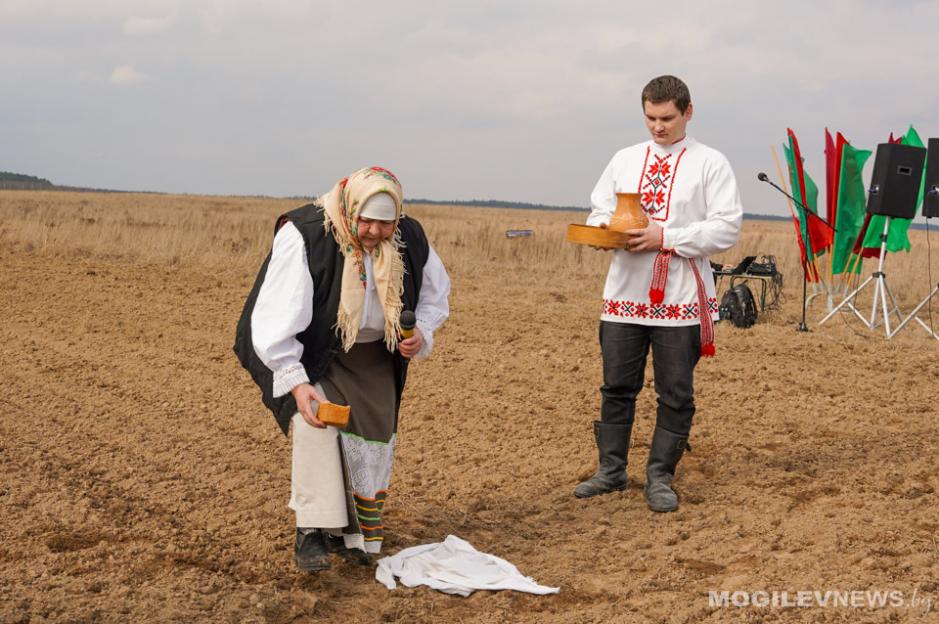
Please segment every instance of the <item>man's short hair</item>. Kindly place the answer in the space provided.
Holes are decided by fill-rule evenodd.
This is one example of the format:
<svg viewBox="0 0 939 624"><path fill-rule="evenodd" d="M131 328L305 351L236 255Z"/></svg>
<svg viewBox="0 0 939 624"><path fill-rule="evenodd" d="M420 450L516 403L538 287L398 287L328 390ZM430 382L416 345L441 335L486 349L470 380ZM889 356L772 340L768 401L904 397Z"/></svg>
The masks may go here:
<svg viewBox="0 0 939 624"><path fill-rule="evenodd" d="M680 113L684 114L691 102L690 93L686 84L677 77L670 75L663 75L653 79L643 88L641 104L643 108L646 101L656 104L670 101L674 102Z"/></svg>

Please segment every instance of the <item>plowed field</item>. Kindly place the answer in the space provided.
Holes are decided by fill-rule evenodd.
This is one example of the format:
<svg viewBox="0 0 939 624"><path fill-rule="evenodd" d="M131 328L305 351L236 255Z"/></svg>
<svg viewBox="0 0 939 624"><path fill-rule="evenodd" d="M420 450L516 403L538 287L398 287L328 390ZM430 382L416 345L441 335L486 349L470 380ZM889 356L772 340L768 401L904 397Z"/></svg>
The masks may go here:
<svg viewBox="0 0 939 624"><path fill-rule="evenodd" d="M628 468L632 483L625 492L583 501L571 497L572 488L597 464L590 423L598 417L600 368L597 322L604 271L593 266L548 269L488 251L474 263L463 238L434 225L435 211L419 212L452 276L451 318L436 337L435 353L413 367L402 408L399 447L386 514L386 553L456 534L482 550L504 557L541 583L562 588L556 597L480 592L465 600L418 588L389 591L373 579L374 571L336 559L332 570L315 576L298 572L293 563L293 515L287 507L291 450L231 352L235 323L263 253L232 264L143 258L85 250L61 252L16 239L8 227L0 254L0 622L721 622L831 622L932 621L922 601L939 599L937 391L939 344L914 325L889 342L844 316L818 328L823 301L813 302L810 333L796 333L801 282L788 273L783 307L746 331L718 324L717 355L697 368L698 411L690 452L680 464L676 484L682 507L674 514L653 514L643 502L644 466L654 419L651 365L640 401ZM759 608L709 605L708 591L901 590L908 604L883 608ZM484 209L459 213L512 227ZM546 213L538 217L560 229L572 216ZM765 232L791 236L791 224L761 226ZM916 301L929 291L924 279L913 282ZM7 208L28 194L0 196ZM267 214L259 231L270 236Z"/></svg>

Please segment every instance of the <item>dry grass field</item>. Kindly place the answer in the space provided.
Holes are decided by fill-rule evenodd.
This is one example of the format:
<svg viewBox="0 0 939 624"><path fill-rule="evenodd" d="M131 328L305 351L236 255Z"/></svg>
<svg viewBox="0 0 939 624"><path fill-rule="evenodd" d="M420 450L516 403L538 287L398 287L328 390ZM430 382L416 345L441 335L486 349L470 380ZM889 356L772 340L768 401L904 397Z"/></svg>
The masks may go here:
<svg viewBox="0 0 939 624"><path fill-rule="evenodd" d="M718 260L731 262L749 254L775 254L786 277L782 306L745 331L719 323L716 356L697 367L698 410L692 446L678 470L679 512L661 515L648 511L642 497L644 465L654 419L651 367L638 409L626 492L584 501L571 497L573 486L596 467L591 422L598 416L600 372L597 326L607 254L565 244L565 223L583 220L583 214L425 206L408 208L422 222L452 277L451 315L429 360L414 364L405 396L397 457L386 515L386 553L456 534L480 549L506 558L540 583L561 587L557 596L478 592L466 600L419 588L389 591L373 580L373 571L337 560L332 571L313 577L294 569L292 513L288 510L290 448L231 352L235 323L254 276L270 245L273 219L299 201L248 198L0 191L0 550L0 622L906 622L935 621L939 598L939 441L936 434L939 342L912 326L890 341L844 314L818 327L825 303L818 298L809 309L810 333L797 333L801 288L792 223L745 222L741 244ZM712 606L707 592L900 591L905 602L880 608ZM939 276L939 256L929 266L925 234L913 231L913 252L889 257L886 272L904 310L926 295ZM534 228L532 239L505 239L505 228Z"/></svg>

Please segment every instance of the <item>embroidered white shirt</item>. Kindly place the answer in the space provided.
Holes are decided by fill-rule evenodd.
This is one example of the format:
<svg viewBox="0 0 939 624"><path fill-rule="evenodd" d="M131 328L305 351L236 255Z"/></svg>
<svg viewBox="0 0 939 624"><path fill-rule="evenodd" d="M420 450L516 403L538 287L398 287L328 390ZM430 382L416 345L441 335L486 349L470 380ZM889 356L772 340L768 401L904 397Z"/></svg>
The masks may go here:
<svg viewBox="0 0 939 624"><path fill-rule="evenodd" d="M270 262L251 317L251 326L254 349L260 359L273 373L273 397L284 396L296 386L310 381L300 361L304 347L295 336L309 326L313 319L313 302L314 285L308 266L307 256L301 234L292 223L288 222L279 229L274 238ZM424 343L416 358L428 357L433 347L433 334L449 316L448 298L450 290L450 280L439 257L431 246L423 272L421 290L415 312L418 327L424 338ZM371 255L365 254L367 283L357 343L384 340L384 315L374 282Z"/></svg>
<svg viewBox="0 0 939 624"><path fill-rule="evenodd" d="M734 175L727 159L719 152L687 137L674 145L663 147L650 140L621 150L615 154L603 172L591 194L592 210L586 224L596 226L609 222L616 208L616 192L639 193L642 206L650 220L663 228L663 247L695 263L702 277L712 318L718 318L714 281L707 256L729 249L738 239L743 211ZM697 286L691 266L680 258L673 258L669 266L664 301L659 304L650 302L649 291L656 252L633 252L614 250L604 289L602 320L650 325L692 325L699 324Z"/></svg>

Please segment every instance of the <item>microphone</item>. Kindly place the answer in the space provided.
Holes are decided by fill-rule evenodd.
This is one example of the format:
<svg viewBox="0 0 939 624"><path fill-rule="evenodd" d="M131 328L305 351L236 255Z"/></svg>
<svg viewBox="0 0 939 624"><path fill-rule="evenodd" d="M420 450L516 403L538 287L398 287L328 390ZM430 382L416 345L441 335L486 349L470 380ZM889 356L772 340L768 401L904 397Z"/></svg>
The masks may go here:
<svg viewBox="0 0 939 624"><path fill-rule="evenodd" d="M401 335L403 339L411 338L414 334L414 328L416 324L416 317L413 311L409 310L403 310L400 315L399 320L401 328Z"/></svg>
<svg viewBox="0 0 939 624"><path fill-rule="evenodd" d="M768 177L764 172L760 172L757 177L761 181L766 182L768 181Z"/></svg>

